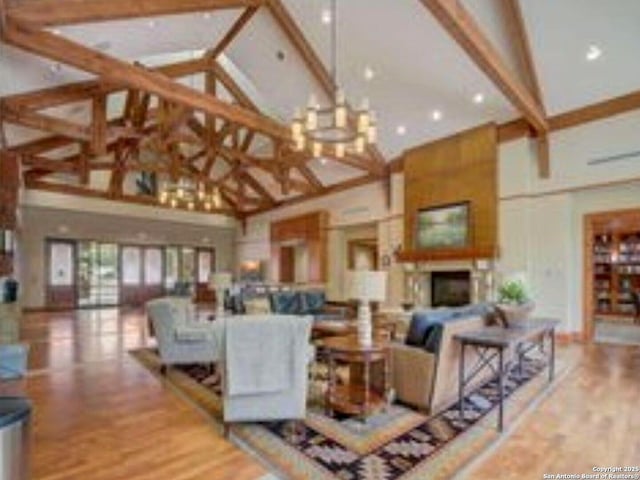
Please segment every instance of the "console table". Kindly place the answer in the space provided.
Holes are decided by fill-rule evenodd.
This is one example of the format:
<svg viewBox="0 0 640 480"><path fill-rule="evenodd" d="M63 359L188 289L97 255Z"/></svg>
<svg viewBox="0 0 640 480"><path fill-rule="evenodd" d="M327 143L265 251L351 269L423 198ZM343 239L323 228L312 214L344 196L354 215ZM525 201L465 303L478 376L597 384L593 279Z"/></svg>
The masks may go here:
<svg viewBox="0 0 640 480"><path fill-rule="evenodd" d="M517 366L521 371L523 359L529 351L538 346L543 346L545 339L550 338L549 365L549 381L553 381L555 364L555 329L560 322L552 319L533 318L525 321L514 322L507 328L492 326L469 332L461 333L454 336L461 346L459 361L459 388L458 397L460 418L464 420L464 390L485 368L489 368L497 375L499 395L499 407L497 425L499 431L503 431L504 405L504 376L515 366L510 362L505 362L505 352L512 348L516 356ZM468 374L465 365L465 351L467 347L473 348L479 356L478 361ZM493 364L497 359L497 365Z"/></svg>
<svg viewBox="0 0 640 480"><path fill-rule="evenodd" d="M335 411L350 415L359 415L365 422L369 415L386 408L388 401L388 394L390 386L389 369L389 341L382 337L374 337L372 344L368 346L361 345L355 335L328 338L320 342L327 356L329 367L329 384L326 395L326 404L327 414L331 414ZM372 380L371 369L372 365L380 362L383 366L384 384L381 392L376 389ZM338 363L347 364L350 368L350 375L349 380L346 384L338 385L337 378L337 367ZM361 375L354 374L361 369Z"/></svg>

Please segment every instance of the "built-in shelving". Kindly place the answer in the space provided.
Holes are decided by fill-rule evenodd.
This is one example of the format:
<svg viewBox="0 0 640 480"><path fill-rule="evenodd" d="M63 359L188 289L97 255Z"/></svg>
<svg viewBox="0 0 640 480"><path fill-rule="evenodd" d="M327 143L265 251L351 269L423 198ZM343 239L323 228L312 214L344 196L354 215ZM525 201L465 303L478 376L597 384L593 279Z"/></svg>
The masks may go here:
<svg viewBox="0 0 640 480"><path fill-rule="evenodd" d="M630 232L596 235L593 244L593 266L592 270L593 278L593 302L595 314L602 315L630 316L635 315L635 306L632 293L640 290L640 232Z"/></svg>

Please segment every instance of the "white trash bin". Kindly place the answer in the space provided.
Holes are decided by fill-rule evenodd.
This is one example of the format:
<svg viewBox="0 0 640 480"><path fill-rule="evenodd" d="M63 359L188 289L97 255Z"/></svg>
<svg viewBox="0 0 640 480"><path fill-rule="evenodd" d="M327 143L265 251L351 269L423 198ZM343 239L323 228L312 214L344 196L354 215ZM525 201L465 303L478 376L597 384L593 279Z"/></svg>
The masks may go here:
<svg viewBox="0 0 640 480"><path fill-rule="evenodd" d="M0 480L29 480L30 476L29 454L30 428L32 406L30 401L23 397L0 397Z"/></svg>

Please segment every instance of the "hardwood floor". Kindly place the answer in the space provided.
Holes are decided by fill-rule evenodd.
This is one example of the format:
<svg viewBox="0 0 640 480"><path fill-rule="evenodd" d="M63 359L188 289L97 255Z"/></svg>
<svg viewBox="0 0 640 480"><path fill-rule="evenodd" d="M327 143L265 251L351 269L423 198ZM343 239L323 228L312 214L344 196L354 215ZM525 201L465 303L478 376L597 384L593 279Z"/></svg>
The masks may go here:
<svg viewBox="0 0 640 480"><path fill-rule="evenodd" d="M145 345L148 341L142 315L136 312L119 314L116 310L96 310L70 313L28 314L21 328L21 337L31 344L30 367L33 371L25 381L0 384L0 394L24 392L33 399L35 407L32 456L33 479L38 480L115 480L191 480L195 479L236 480L251 480L259 478L266 472L255 460L221 437L218 431L190 406L169 391L125 352L129 349Z"/></svg>
<svg viewBox="0 0 640 480"><path fill-rule="evenodd" d="M33 468L34 480L114 480L188 480L195 479L230 480L256 479L267 473L257 461L223 439L218 431L190 406L169 390L127 354L127 350L148 344L144 316L137 312L119 312L115 310L90 310L77 312L27 314L21 326L21 337L31 345L30 366L31 372L25 381L0 384L0 394L25 391L35 402ZM493 451L465 473L463 479L539 479L546 473L590 473L595 465L632 465L640 459L640 417L637 413L640 397L640 347L616 346L570 346L561 353L576 358L577 366L561 385L538 405Z"/></svg>
<svg viewBox="0 0 640 480"><path fill-rule="evenodd" d="M592 474L594 466L637 466L640 462L640 416L637 409L640 404L640 346L600 345L586 346L571 346L578 358L578 364L558 388L539 405L494 452L476 468L470 470L464 478L479 480L542 479L544 473Z"/></svg>

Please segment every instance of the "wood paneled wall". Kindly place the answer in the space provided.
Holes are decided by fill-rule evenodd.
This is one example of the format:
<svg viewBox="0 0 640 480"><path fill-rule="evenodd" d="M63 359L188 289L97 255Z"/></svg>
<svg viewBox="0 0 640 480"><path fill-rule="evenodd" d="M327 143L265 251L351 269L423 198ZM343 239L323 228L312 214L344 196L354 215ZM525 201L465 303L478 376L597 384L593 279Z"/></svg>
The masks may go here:
<svg viewBox="0 0 640 480"><path fill-rule="evenodd" d="M308 283L326 283L328 267L328 246L327 231L329 215L327 211L317 211L311 213L286 219L271 223L271 248L273 265L279 265L281 251L280 247L283 242L289 242L298 241L305 244L308 250L308 261L309 265L308 278Z"/></svg>
<svg viewBox="0 0 640 480"><path fill-rule="evenodd" d="M492 124L466 131L451 137L434 142L407 152L404 160L405 172L405 216L404 259L409 261L411 256L420 257L424 260L430 259L428 251L416 252L415 241L417 214L420 209L464 202L470 202L470 236L468 248L462 249L453 249L449 252L434 252L434 259L444 256L454 259L457 255L456 250L460 250L459 257L466 258L494 256L497 251L498 241L498 207L497 136L496 126Z"/></svg>

